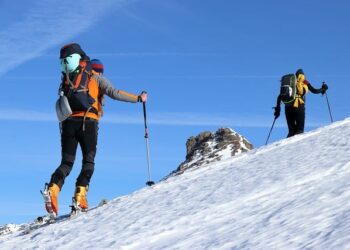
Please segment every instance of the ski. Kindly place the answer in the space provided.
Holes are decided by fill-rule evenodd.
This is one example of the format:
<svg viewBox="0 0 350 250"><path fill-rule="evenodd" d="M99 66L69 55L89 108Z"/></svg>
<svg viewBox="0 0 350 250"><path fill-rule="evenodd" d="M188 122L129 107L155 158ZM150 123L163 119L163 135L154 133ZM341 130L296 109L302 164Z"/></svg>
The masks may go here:
<svg viewBox="0 0 350 250"><path fill-rule="evenodd" d="M28 234L32 231L36 229L52 223L56 222L57 218L57 214L53 211L51 199L48 188L48 183L45 183L44 189L39 191L41 194L44 200L44 204L47 211L47 215L37 217L33 222L28 224L24 225L24 228L22 234Z"/></svg>
<svg viewBox="0 0 350 250"><path fill-rule="evenodd" d="M82 214L85 214L108 203L107 199L102 199L100 203L96 206L89 209L79 209L73 197L73 202L71 206L70 205L71 211L72 212L59 216L56 215L54 219L50 213L46 215L37 217L33 222L23 225L19 231L22 231L22 235L24 235L29 234L38 229L41 228L48 226L52 224L63 222L77 217Z"/></svg>
<svg viewBox="0 0 350 250"><path fill-rule="evenodd" d="M47 214L42 216L37 217L36 219L30 222L18 225L14 224L7 224L3 226L0 226L0 236L10 234L17 232L21 235L29 234L38 229L48 226L52 224L63 222L76 217L82 214L86 214L86 213L102 206L108 203L108 199L101 199L97 206L95 206L89 209L81 209L75 201L73 197L73 202L71 206L71 212L63 215L58 216L52 209L51 200L48 189L48 184L45 184L44 190L40 190L41 195L42 195L47 212Z"/></svg>
<svg viewBox="0 0 350 250"><path fill-rule="evenodd" d="M55 219L51 219L53 218L49 215L46 215L37 217L34 221L28 224L23 225L22 230L22 235L30 234L33 231L40 228L45 227L52 224L59 222L64 221L70 218L71 217L67 214L60 216L56 216Z"/></svg>

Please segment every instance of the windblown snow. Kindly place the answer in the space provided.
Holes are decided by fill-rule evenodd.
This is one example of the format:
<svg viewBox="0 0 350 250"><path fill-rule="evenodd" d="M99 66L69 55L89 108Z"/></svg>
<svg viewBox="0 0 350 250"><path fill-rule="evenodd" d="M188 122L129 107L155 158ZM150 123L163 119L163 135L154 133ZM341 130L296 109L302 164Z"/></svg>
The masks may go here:
<svg viewBox="0 0 350 250"><path fill-rule="evenodd" d="M350 118L323 128L274 143L270 145L193 170L171 178L152 187L147 187L130 195L117 198L106 205L67 221L58 222L22 236L16 225L12 225L12 233L0 236L0 249L161 249L329 249L350 249Z"/></svg>

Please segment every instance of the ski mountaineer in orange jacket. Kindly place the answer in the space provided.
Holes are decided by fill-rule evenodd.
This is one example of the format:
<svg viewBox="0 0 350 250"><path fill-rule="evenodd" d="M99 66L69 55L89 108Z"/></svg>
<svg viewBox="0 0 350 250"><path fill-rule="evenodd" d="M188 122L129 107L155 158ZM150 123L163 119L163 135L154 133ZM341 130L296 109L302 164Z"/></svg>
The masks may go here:
<svg viewBox="0 0 350 250"><path fill-rule="evenodd" d="M58 196L66 178L71 171L74 163L78 144L80 145L83 157L81 171L76 181L76 185L74 195L75 206L82 210L88 209L87 194L89 183L94 171L96 150L98 134L98 122L102 114L102 99L105 94L112 99L130 103L147 102L147 93L143 91L140 95L133 94L114 88L107 78L102 76L103 70L103 64L95 61L91 63L89 58L77 43L72 43L62 47L60 51L60 58L62 69L62 79L61 90L68 96L72 96L75 98L68 99L72 112L70 116L61 123L61 150L62 158L61 163L52 175L47 189L51 199L51 206L54 213L58 215ZM86 110L80 107L78 103L81 98L86 99L91 106ZM78 86L82 85L84 82L88 88L78 90ZM50 212L47 204L46 209Z"/></svg>
<svg viewBox="0 0 350 250"><path fill-rule="evenodd" d="M295 99L293 102L285 104L285 114L289 131L287 137L290 137L304 132L305 116L305 96L309 89L314 94L323 94L328 90L328 86L324 83L322 85L320 89L316 89L312 86L310 82L306 80L304 73L302 69L298 69L295 74L297 81L296 90L297 94ZM277 104L274 108L275 110L274 115L276 120L280 115L281 96L279 95L277 98Z"/></svg>

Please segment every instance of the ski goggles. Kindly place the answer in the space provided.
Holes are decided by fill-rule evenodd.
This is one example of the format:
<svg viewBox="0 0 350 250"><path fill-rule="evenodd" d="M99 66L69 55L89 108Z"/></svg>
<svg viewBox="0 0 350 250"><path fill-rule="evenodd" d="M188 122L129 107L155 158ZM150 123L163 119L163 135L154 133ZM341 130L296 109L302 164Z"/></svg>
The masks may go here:
<svg viewBox="0 0 350 250"><path fill-rule="evenodd" d="M75 71L79 65L81 57L82 56L76 53L74 54L72 54L64 58L62 58L60 59L61 71L65 73L70 73Z"/></svg>

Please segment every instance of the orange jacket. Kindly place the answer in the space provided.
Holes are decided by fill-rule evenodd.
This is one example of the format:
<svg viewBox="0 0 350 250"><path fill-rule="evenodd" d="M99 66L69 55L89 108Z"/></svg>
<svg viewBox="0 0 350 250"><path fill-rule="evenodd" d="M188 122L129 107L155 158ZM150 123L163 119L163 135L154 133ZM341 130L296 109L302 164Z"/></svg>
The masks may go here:
<svg viewBox="0 0 350 250"><path fill-rule="evenodd" d="M136 103L139 99L138 95L133 94L125 91L114 88L110 81L104 77L99 75L92 75L88 84L89 94L95 101L92 106L96 111L97 109L97 114L92 112L88 112L85 116L94 119L99 120L103 113L102 106L102 102L104 95L108 96L112 99L127 102ZM86 111L81 111L72 113L71 117L84 117Z"/></svg>

